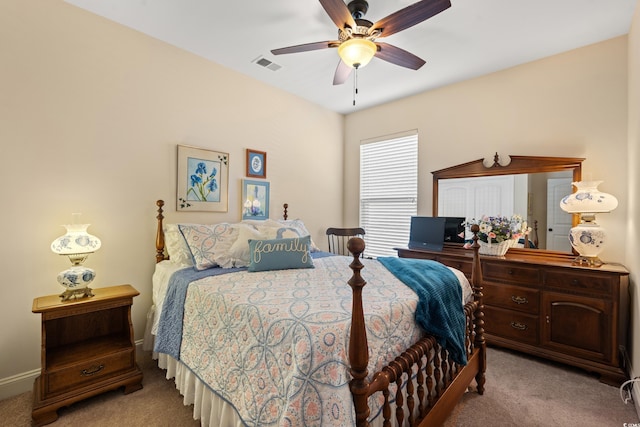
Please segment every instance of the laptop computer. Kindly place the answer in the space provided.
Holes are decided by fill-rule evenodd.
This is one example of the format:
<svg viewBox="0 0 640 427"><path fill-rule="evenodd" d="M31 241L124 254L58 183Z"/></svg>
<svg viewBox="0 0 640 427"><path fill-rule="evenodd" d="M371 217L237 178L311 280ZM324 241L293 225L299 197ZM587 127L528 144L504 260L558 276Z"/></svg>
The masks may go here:
<svg viewBox="0 0 640 427"><path fill-rule="evenodd" d="M411 249L422 249L427 250L442 251L444 241L446 217L431 217L411 216L410 238L408 247Z"/></svg>

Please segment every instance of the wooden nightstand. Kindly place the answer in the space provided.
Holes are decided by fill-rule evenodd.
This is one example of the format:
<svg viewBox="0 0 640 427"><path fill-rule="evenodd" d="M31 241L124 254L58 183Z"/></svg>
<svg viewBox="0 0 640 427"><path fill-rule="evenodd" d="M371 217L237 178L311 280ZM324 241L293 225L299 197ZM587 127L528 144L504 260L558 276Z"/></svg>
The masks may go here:
<svg viewBox="0 0 640 427"><path fill-rule="evenodd" d="M34 298L32 312L41 313L42 333L41 362L41 375L35 380L32 416L34 427L56 421L58 409L84 399L123 386L125 394L141 389L143 375L136 362L133 328L131 320L132 299L140 293L129 284L111 287L93 289L95 296L61 302L59 294Z"/></svg>

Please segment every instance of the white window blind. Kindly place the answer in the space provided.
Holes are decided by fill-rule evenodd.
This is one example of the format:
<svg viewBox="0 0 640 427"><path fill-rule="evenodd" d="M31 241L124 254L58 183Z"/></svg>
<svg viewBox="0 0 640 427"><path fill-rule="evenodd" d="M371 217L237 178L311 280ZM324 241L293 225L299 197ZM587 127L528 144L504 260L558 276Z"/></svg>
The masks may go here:
<svg viewBox="0 0 640 427"><path fill-rule="evenodd" d="M417 133L411 135L364 144L360 145L360 224L365 230L366 249L364 255L373 257L384 256L396 256L395 247L406 247L409 241L410 217L417 214L417 176L418 148Z"/></svg>

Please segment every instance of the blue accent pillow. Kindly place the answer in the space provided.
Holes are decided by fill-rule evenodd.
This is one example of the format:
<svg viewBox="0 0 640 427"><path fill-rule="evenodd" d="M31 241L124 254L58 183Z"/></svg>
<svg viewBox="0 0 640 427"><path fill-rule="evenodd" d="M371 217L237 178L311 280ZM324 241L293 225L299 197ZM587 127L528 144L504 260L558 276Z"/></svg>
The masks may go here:
<svg viewBox="0 0 640 427"><path fill-rule="evenodd" d="M310 253L310 236L268 240L249 240L250 256L250 260L248 271L252 272L263 271L289 269L314 268L313 262Z"/></svg>

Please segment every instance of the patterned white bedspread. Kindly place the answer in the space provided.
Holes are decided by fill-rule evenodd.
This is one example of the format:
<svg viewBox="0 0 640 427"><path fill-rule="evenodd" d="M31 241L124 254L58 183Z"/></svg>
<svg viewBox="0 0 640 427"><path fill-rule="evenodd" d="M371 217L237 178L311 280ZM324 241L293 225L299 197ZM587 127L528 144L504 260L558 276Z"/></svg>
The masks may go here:
<svg viewBox="0 0 640 427"><path fill-rule="evenodd" d="M218 394L233 405L248 426L355 426L352 399L348 386L349 376L346 363L352 299L351 289L346 283L350 276L350 258L334 256L314 260L315 269L286 270L250 273L242 272L205 278L192 283L189 287L185 303L183 339L180 354L181 361ZM419 338L421 331L414 321L414 312L418 301L415 293L375 260L362 260L365 267L362 274L367 282L363 295L370 355L369 373L376 372L389 362L388 355L395 355Z"/></svg>

